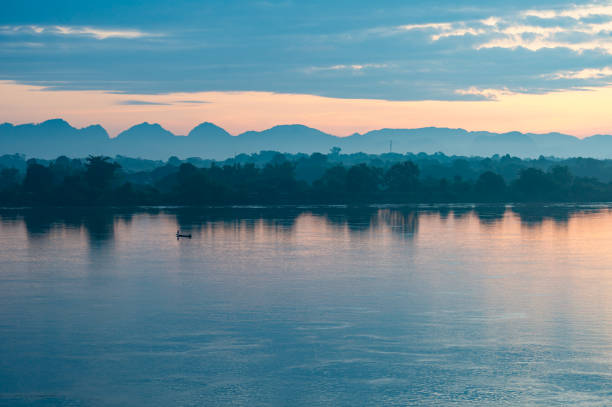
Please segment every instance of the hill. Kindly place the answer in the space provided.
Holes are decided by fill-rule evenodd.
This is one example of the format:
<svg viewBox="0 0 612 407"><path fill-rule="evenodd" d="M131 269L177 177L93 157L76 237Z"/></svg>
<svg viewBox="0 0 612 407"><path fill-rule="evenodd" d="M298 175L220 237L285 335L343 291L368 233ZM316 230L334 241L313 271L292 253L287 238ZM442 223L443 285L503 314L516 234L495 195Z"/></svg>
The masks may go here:
<svg viewBox="0 0 612 407"><path fill-rule="evenodd" d="M344 153L362 152L376 154L392 151L402 153L429 153L442 152L448 155L485 156L510 154L518 157L533 158L538 156L612 158L612 135L596 135L583 139L559 133L536 134L515 132L501 133L432 127L413 129L379 129L362 134L356 133L347 137L339 137L302 125L280 125L261 131L250 131L234 136L213 123L205 122L192 129L187 136L175 135L158 124L142 123L123 131L116 138L111 138L103 127L94 125L78 129L61 119L54 119L37 124L14 125L9 123L0 124L0 154L23 154L29 157L52 158L62 155L73 157L83 157L92 154L120 155L164 160L171 156L177 156L181 158L198 157L220 160L241 153L253 153L265 150L272 150L290 153L326 153L333 147L340 147Z"/></svg>

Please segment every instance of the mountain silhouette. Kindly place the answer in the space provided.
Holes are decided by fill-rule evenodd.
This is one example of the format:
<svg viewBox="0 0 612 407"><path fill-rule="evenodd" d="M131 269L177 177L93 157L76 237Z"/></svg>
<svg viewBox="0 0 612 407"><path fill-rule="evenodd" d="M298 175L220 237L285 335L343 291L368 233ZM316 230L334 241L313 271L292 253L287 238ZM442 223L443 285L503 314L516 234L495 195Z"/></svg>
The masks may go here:
<svg viewBox="0 0 612 407"><path fill-rule="evenodd" d="M195 127L190 131L188 135L189 137L198 138L204 139L210 141L216 140L220 140L227 141L228 137L233 137L224 129L212 123L208 122L203 122Z"/></svg>
<svg viewBox="0 0 612 407"><path fill-rule="evenodd" d="M319 152L326 152L333 146L339 142L339 138L312 128L302 125L295 124L293 125L279 125L263 131L258 132L254 131L248 131L237 136L239 147L243 148L251 152L266 150L276 150L284 152L302 152L306 153Z"/></svg>
<svg viewBox="0 0 612 407"><path fill-rule="evenodd" d="M223 159L233 155L237 152L236 137L233 136L224 129L210 122L205 122L198 125L191 130L186 138L186 146L190 152L199 151L202 157Z"/></svg>
<svg viewBox="0 0 612 407"><path fill-rule="evenodd" d="M76 129L62 119L53 119L37 124L14 125L7 123L0 126L0 150L4 153L21 153L31 157L50 158L62 155L68 155L81 157L90 154L110 154L109 136L105 129L97 124L80 129Z"/></svg>
<svg viewBox="0 0 612 407"><path fill-rule="evenodd" d="M108 141L112 151L118 154L132 157L153 158L163 157L180 145L183 137L178 137L158 124L151 124L145 122L134 126L122 132L115 138Z"/></svg>
<svg viewBox="0 0 612 407"><path fill-rule="evenodd" d="M175 135L158 124L145 122L131 127L112 139L103 127L95 125L77 129L62 119L53 119L37 124L14 125L9 123L0 124L0 154L23 154L29 157L52 158L62 155L73 157L82 157L93 154L117 155L167 160L171 155L183 158L198 157L221 160L240 153L254 153L264 150L270 150L291 153L326 153L333 147L340 147L343 153L353 153L362 152L378 154L392 151L396 153L430 153L442 152L448 155L485 156L509 154L523 158L540 156L612 158L612 135L596 135L583 139L560 133L537 134L516 132L498 133L460 129L431 127L412 129L381 129L345 137L338 137L300 124L280 125L261 131L247 131L235 137L222 128L210 122L201 123L184 136Z"/></svg>

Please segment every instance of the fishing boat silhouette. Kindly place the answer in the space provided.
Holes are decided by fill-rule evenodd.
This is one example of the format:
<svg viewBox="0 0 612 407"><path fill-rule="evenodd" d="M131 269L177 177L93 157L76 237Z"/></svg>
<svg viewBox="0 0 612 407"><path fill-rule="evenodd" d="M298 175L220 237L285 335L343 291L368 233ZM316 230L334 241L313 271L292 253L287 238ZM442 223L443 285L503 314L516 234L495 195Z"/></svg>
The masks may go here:
<svg viewBox="0 0 612 407"><path fill-rule="evenodd" d="M177 230L176 235L177 239L183 238L187 238L191 239L192 238L192 234L190 233L183 233L179 230Z"/></svg>

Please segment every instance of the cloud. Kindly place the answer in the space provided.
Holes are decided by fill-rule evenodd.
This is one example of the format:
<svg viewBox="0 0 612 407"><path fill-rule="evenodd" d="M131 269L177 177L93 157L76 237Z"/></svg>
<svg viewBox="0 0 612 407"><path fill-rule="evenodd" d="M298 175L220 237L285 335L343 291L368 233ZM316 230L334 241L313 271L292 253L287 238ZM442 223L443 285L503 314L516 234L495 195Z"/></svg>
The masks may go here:
<svg viewBox="0 0 612 407"><path fill-rule="evenodd" d="M486 33L484 29L467 26L465 23L430 23L428 24L421 24L405 25L397 27L398 29L406 31L419 30L431 30L437 33L431 35L431 39L434 41L438 41L442 38L449 37L463 36L468 34L473 35L478 35ZM491 22L490 20L486 22Z"/></svg>
<svg viewBox="0 0 612 407"><path fill-rule="evenodd" d="M116 103L119 105L171 105L168 103L164 103L148 101L140 100L123 100L125 101L120 101Z"/></svg>
<svg viewBox="0 0 612 407"><path fill-rule="evenodd" d="M151 101L136 99L132 99L128 100L122 100L115 103L119 105L140 106L153 106L157 105L164 106L169 106L179 104L208 104L213 102L205 100L178 100L170 102L159 102Z"/></svg>
<svg viewBox="0 0 612 407"><path fill-rule="evenodd" d="M188 104L208 104L212 103L212 102L204 100L178 100L173 103Z"/></svg>
<svg viewBox="0 0 612 407"><path fill-rule="evenodd" d="M424 24L417 24L403 25L396 28L407 31L416 30L431 29L443 31L451 30L453 26L453 23L428 23Z"/></svg>
<svg viewBox="0 0 612 407"><path fill-rule="evenodd" d="M2 44L2 46L8 48L19 48L21 49L26 48L40 48L44 46L44 44L39 42L6 42Z"/></svg>
<svg viewBox="0 0 612 407"><path fill-rule="evenodd" d="M496 17L488 17L488 18L480 20L481 23L486 26L496 26L501 20L500 18Z"/></svg>
<svg viewBox="0 0 612 407"><path fill-rule="evenodd" d="M381 69L390 67L388 64L380 64L371 63L367 64L355 64L349 65L341 64L329 66L321 67L310 67L305 70L308 73L323 71L354 71L358 72L367 69Z"/></svg>
<svg viewBox="0 0 612 407"><path fill-rule="evenodd" d="M92 36L97 39L102 40L110 38L117 38L132 39L151 36L151 34L136 30L110 30L87 27L79 28L64 26L56 26L55 28L59 34L66 35L77 35Z"/></svg>
<svg viewBox="0 0 612 407"><path fill-rule="evenodd" d="M109 29L90 27L86 26L82 27L59 25L46 26L34 25L5 25L0 27L0 34L6 35L13 34L48 35L80 36L91 37L99 40L103 40L111 38L132 39L147 37L157 37L162 35L145 32L135 29Z"/></svg>
<svg viewBox="0 0 612 407"><path fill-rule="evenodd" d="M475 37L474 49L478 50L492 48L515 49L520 47L533 51L550 48L564 48L579 53L590 50L595 50L612 55L612 5L606 4L589 4L580 6L573 6L563 9L556 10L542 9L530 9L506 16L491 16L485 19L450 22L435 22L419 24L406 25L395 27L397 31L409 31L418 30L430 32L430 39L434 42L447 38L464 36L469 35Z"/></svg>
<svg viewBox="0 0 612 407"><path fill-rule="evenodd" d="M476 49L499 48L511 49L524 48L533 51L538 51L544 49L561 48L565 48L578 53L590 50L599 50L612 55L612 42L599 40L593 41L587 41L577 42L550 40L537 35L530 38L525 38L519 35L512 35L503 38L499 38L491 40L477 46Z"/></svg>
<svg viewBox="0 0 612 407"><path fill-rule="evenodd" d="M503 96L508 96L517 94L516 92L512 92L506 88L500 89L486 88L488 89L480 89L476 87L471 87L467 89L459 89L455 90L456 94L464 96L478 96L482 99L489 100L499 100Z"/></svg>
<svg viewBox="0 0 612 407"><path fill-rule="evenodd" d="M551 79L581 79L585 80L590 79L600 79L608 77L612 77L612 67L604 67L602 68L590 68L574 71L562 71L551 74L545 75L547 77Z"/></svg>
<svg viewBox="0 0 612 407"><path fill-rule="evenodd" d="M0 26L0 77L27 84L37 84L55 90L100 90L117 93L117 98L163 102L192 111L212 109L189 94L200 91L266 91L284 94L308 94L332 97L395 100L494 100L502 92L533 93L552 92L603 85L608 81L605 71L592 71L612 64L612 3L577 6L567 5L571 0L556 0L482 3L475 0L465 0L459 8L449 0L427 7L420 2L403 2L401 7L373 6L365 1L352 4L351 18L346 19L346 8L332 5L324 18L312 19L321 12L319 7L306 2L291 2L282 7L263 7L246 0L238 10L230 7L192 8L182 5L168 9L154 2L134 8L126 4L121 13L111 15L92 10L93 3L73 5L82 10L69 20L63 18L65 10L49 5L41 16L31 16L24 5L23 15L4 19ZM184 93L172 99L160 99L159 94ZM127 112L163 109L118 109ZM24 24L24 22L47 21L43 24Z"/></svg>
<svg viewBox="0 0 612 407"><path fill-rule="evenodd" d="M590 3L592 4L578 5L574 5L568 8L559 10L546 9L536 10L527 10L522 13L525 16L533 16L544 19L551 19L561 17L569 17L576 20L584 19L593 16L612 15L612 5L596 3Z"/></svg>
<svg viewBox="0 0 612 407"><path fill-rule="evenodd" d="M525 17L535 17L543 19L550 19L554 18L558 16L557 12L556 12L552 10L526 10L521 14Z"/></svg>
<svg viewBox="0 0 612 407"><path fill-rule="evenodd" d="M454 29L434 35L432 35L432 40L437 41L442 38L449 37L457 37L461 36L470 35L476 36L485 33L485 29L480 29L469 27L463 27Z"/></svg>

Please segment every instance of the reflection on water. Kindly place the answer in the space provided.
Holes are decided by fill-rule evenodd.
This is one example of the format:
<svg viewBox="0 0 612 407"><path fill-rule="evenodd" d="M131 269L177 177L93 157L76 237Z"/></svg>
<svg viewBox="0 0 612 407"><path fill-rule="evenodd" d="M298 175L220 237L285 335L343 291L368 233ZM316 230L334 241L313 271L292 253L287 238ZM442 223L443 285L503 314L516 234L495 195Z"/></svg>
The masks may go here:
<svg viewBox="0 0 612 407"><path fill-rule="evenodd" d="M186 208L98 209L0 209L0 405L286 405L299 406L328 405L607 405L612 397L612 249L612 213L607 205L495 206L451 205L443 206ZM193 239L175 240L176 229L192 232Z"/></svg>
<svg viewBox="0 0 612 407"><path fill-rule="evenodd" d="M535 206L469 205L443 205L439 206L327 207L230 207L208 208L140 208L136 210L105 208L92 209L80 208L20 209L0 209L0 218L6 222L23 221L29 239L43 238L55 229L76 230L84 231L91 245L113 240L117 222L129 226L134 216L162 216L175 218L177 229L188 231L220 227L254 232L257 226L291 233L300 218L320 218L329 228L354 232L386 229L401 236L410 238L418 232L419 217L435 218L443 221L451 218L455 220L475 218L484 226L495 225L507 218L517 217L523 227L540 228L544 222L551 221L558 225L567 225L571 218L588 214L608 213L611 209L606 205L539 205Z"/></svg>

